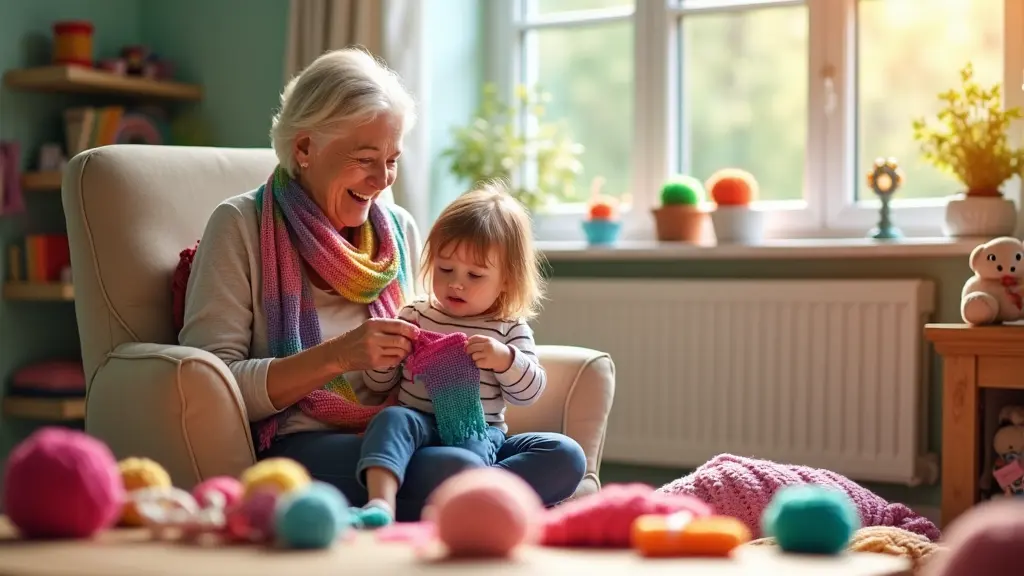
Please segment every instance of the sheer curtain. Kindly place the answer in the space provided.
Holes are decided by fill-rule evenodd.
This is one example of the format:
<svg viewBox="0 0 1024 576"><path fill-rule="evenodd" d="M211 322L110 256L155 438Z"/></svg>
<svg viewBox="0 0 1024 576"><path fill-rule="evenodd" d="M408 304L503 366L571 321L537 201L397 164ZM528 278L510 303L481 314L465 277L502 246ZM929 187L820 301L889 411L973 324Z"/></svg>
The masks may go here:
<svg viewBox="0 0 1024 576"><path fill-rule="evenodd" d="M389 67L397 72L417 102L418 118L416 127L407 135L398 180L391 190L396 203L409 210L422 230L429 220L429 145L427 123L427 86L422 0L291 0L284 72L285 83L324 52L349 46L361 46L386 61Z"/></svg>

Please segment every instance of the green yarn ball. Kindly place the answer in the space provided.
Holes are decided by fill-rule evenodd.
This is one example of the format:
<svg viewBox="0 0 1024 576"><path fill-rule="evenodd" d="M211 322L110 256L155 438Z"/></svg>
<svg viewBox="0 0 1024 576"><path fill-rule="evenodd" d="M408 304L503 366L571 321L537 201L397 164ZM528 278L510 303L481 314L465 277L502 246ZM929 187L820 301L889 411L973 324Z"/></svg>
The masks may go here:
<svg viewBox="0 0 1024 576"><path fill-rule="evenodd" d="M691 176L685 175L678 175L664 184L661 190L661 201L662 205L697 205L705 196L705 191L701 181Z"/></svg>
<svg viewBox="0 0 1024 576"><path fill-rule="evenodd" d="M833 555L842 552L848 545L855 531L860 528L859 515L851 499L844 492L815 485L797 485L780 489L762 515L762 529L766 536L774 536L779 546L784 552L793 553Z"/></svg>

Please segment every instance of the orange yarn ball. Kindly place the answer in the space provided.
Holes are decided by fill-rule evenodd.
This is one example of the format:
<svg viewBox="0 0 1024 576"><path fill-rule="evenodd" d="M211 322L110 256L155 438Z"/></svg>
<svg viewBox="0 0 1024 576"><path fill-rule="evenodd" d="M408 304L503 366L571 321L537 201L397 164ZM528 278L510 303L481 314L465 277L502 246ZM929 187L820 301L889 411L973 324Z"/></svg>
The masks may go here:
<svg viewBox="0 0 1024 576"><path fill-rule="evenodd" d="M129 496L134 491L146 488L171 488L172 482L169 473L158 463L148 458L130 457L119 462L118 466L124 487ZM134 502L129 499L125 502L122 510L121 523L128 526L141 526L146 523L138 511Z"/></svg>
<svg viewBox="0 0 1024 576"><path fill-rule="evenodd" d="M743 170L730 168L720 170L712 175L704 185L712 199L716 204L724 206L742 206L750 204L758 194L758 185L753 175Z"/></svg>

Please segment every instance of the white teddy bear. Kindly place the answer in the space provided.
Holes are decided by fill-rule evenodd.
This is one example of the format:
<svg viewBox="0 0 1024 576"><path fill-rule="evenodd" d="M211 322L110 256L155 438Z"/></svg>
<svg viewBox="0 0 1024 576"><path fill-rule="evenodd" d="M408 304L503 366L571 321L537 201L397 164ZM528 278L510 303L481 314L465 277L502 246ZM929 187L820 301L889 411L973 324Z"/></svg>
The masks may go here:
<svg viewBox="0 0 1024 576"><path fill-rule="evenodd" d="M985 325L1016 321L1024 318L1024 301L1022 301L1022 291L1024 280L1024 243L1013 237L1000 237L978 246L972 252L970 258L970 267L974 274L963 286L961 301L961 317L969 325Z"/></svg>

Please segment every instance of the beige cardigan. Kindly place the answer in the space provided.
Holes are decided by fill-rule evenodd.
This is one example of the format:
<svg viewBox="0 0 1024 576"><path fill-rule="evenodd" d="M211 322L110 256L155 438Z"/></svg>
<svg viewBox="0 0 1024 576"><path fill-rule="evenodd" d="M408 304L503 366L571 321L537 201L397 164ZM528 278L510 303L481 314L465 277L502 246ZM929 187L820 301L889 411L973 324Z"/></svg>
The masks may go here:
<svg viewBox="0 0 1024 576"><path fill-rule="evenodd" d="M267 373L270 362L266 317L262 305L262 276L256 190L226 200L215 209L207 225L193 263L187 287L183 328L178 337L182 345L199 348L212 353L224 361L236 378L250 421L259 421L278 412L270 401L266 386ZM327 340L355 328L369 316L367 306L350 302L337 295L314 289L315 302L323 336ZM421 239L412 217L402 208L390 204L395 209L404 228L409 257L408 278L416 278L421 251ZM323 429L323 424L302 414L294 414L280 429L281 433ZM361 372L345 374L361 400L368 404L379 404L383 398L364 387Z"/></svg>

